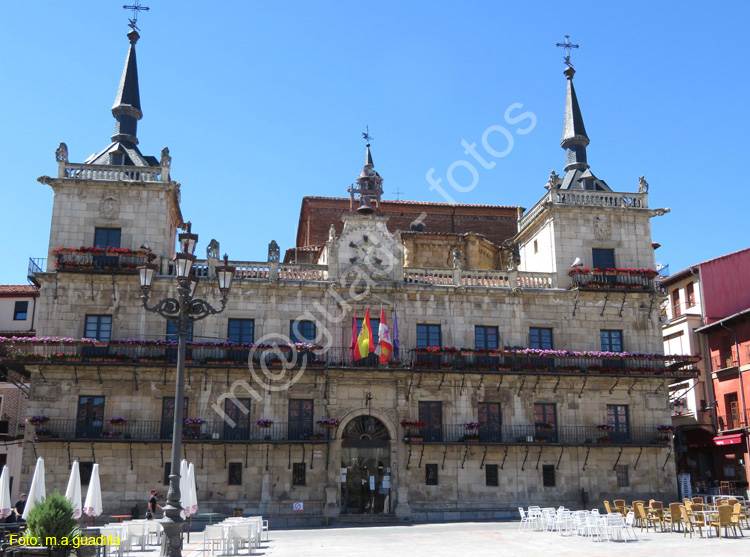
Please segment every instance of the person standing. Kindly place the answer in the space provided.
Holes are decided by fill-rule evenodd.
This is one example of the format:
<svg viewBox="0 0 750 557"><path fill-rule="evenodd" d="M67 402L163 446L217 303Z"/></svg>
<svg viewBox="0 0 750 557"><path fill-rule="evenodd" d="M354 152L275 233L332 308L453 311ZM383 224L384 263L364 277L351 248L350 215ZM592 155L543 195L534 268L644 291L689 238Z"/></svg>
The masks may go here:
<svg viewBox="0 0 750 557"><path fill-rule="evenodd" d="M157 508L162 509L163 507L157 503L157 497L158 493L157 490L151 490L151 497L148 503L148 511L146 517L148 519L153 518L156 512Z"/></svg>

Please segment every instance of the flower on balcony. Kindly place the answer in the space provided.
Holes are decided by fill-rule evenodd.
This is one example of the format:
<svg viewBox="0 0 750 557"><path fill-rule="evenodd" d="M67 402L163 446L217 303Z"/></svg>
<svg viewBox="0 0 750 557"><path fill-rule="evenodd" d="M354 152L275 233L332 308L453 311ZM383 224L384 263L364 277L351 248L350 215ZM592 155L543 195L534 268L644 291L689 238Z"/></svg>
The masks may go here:
<svg viewBox="0 0 750 557"><path fill-rule="evenodd" d="M319 420L316 422L318 425L325 426L337 426L341 423L338 419L334 418L326 418L324 419Z"/></svg>
<svg viewBox="0 0 750 557"><path fill-rule="evenodd" d="M411 420L405 419L400 422L401 426L405 428L423 428L427 426L426 422L417 420Z"/></svg>
<svg viewBox="0 0 750 557"><path fill-rule="evenodd" d="M416 368L423 369L430 369L435 367L436 363L437 362L431 361L418 361L414 363L414 367Z"/></svg>
<svg viewBox="0 0 750 557"><path fill-rule="evenodd" d="M576 267L569 269L567 273L568 275L569 276L573 276L579 274L588 274L592 272L592 268L582 267Z"/></svg>
<svg viewBox="0 0 750 557"><path fill-rule="evenodd" d="M536 422L534 427L538 430L550 430L554 429L554 427L551 423L543 422Z"/></svg>
<svg viewBox="0 0 750 557"><path fill-rule="evenodd" d="M596 426L599 431L609 431L613 430L613 426L609 424L600 424Z"/></svg>
<svg viewBox="0 0 750 557"><path fill-rule="evenodd" d="M82 354L72 353L67 353L57 352L50 355L50 361L60 361L81 360L82 358Z"/></svg>
<svg viewBox="0 0 750 557"><path fill-rule="evenodd" d="M274 423L275 422L270 419L262 418L256 420L256 424L261 427L269 427L273 425Z"/></svg>
<svg viewBox="0 0 750 557"><path fill-rule="evenodd" d="M657 431L662 432L672 433L675 431L675 427L671 425L667 424L662 424L656 426Z"/></svg>
<svg viewBox="0 0 750 557"><path fill-rule="evenodd" d="M114 417L110 418L109 423L118 425L125 424L127 420L123 417L119 416L120 417Z"/></svg>
<svg viewBox="0 0 750 557"><path fill-rule="evenodd" d="M453 347L446 347L442 349L442 352L445 354L456 354L460 351L457 348Z"/></svg>
<svg viewBox="0 0 750 557"><path fill-rule="evenodd" d="M475 430L479 428L481 423L474 421L467 423L463 424L465 429L470 430Z"/></svg>
<svg viewBox="0 0 750 557"><path fill-rule="evenodd" d="M419 347L415 348L415 352L420 353L437 353L441 351L441 347L437 346L429 346L427 347Z"/></svg>
<svg viewBox="0 0 750 557"><path fill-rule="evenodd" d="M202 418L196 417L198 418L185 418L184 423L189 426L201 425L203 422Z"/></svg>
<svg viewBox="0 0 750 557"><path fill-rule="evenodd" d="M50 419L45 415L38 415L27 418L26 418L25 422L37 426L41 424L45 423Z"/></svg>

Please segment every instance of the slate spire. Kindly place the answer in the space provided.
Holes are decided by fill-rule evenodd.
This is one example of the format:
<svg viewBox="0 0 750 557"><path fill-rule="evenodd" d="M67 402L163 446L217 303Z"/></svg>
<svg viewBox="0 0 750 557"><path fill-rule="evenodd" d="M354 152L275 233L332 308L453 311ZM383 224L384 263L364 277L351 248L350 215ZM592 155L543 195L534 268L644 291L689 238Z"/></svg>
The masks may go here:
<svg viewBox="0 0 750 557"><path fill-rule="evenodd" d="M113 115L116 121L115 133L111 138L113 142L119 142L137 145L138 141L136 134L137 128L137 123L143 116L140 103L135 45L140 37L136 30L132 29L127 35L130 41L130 45L118 91L112 110Z"/></svg>
<svg viewBox="0 0 750 557"><path fill-rule="evenodd" d="M561 146L566 152L566 165L564 169L566 172L574 169L585 170L590 167L587 163L586 148L590 141L586 133L581 112L573 83L573 77L576 71L571 67L567 67L563 73L567 78L567 90L562 141Z"/></svg>

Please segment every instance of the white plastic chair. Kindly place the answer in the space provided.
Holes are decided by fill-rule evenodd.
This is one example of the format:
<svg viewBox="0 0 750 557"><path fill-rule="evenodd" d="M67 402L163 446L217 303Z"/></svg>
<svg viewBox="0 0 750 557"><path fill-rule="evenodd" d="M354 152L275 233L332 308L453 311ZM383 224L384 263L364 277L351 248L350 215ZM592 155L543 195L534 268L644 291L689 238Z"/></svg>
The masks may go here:
<svg viewBox="0 0 750 557"><path fill-rule="evenodd" d="M638 539L634 527L635 514L632 510L627 513L625 520L625 525L623 529L624 532L627 533L633 537L633 540L637 541Z"/></svg>
<svg viewBox="0 0 750 557"><path fill-rule="evenodd" d="M524 508L519 506L518 509L521 519L521 521L519 525L519 531L523 530L525 524L526 525L528 526L530 520L526 513L527 512L523 509Z"/></svg>
<svg viewBox="0 0 750 557"><path fill-rule="evenodd" d="M233 547L233 553L238 554L242 547L246 545L248 549L248 554L252 553L251 548L254 541L253 529L251 524L238 524L232 526L230 537L230 542Z"/></svg>
<svg viewBox="0 0 750 557"><path fill-rule="evenodd" d="M155 536L155 544L158 545L160 544L161 538L163 532L161 524L155 520L149 520L146 522L147 534L150 539L152 535Z"/></svg>
<svg viewBox="0 0 750 557"><path fill-rule="evenodd" d="M135 543L139 542L141 547L141 551L145 551L146 546L146 542L148 535L147 526L145 522L142 523L138 522L127 522L126 525L126 530L127 546L128 552L131 552Z"/></svg>
<svg viewBox="0 0 750 557"><path fill-rule="evenodd" d="M203 552L205 554L207 544L211 544L211 554L214 554L216 544L218 543L222 552L224 551L225 542L223 528L221 525L207 525L204 531Z"/></svg>
<svg viewBox="0 0 750 557"><path fill-rule="evenodd" d="M265 532L266 543L269 539L269 521L267 520L262 520L262 525L261 523L262 531L263 532Z"/></svg>
<svg viewBox="0 0 750 557"><path fill-rule="evenodd" d="M623 516L613 513L611 514L603 515L606 527L605 533L608 540L612 540L616 539L624 542L623 531L625 526Z"/></svg>

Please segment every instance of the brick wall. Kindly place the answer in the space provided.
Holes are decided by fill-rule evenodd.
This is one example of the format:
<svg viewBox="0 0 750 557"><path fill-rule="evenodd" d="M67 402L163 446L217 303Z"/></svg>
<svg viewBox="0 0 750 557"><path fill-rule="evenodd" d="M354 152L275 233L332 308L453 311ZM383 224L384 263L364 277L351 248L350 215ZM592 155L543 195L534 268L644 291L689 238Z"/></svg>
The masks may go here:
<svg viewBox="0 0 750 557"><path fill-rule="evenodd" d="M452 205L445 203L435 203L404 201L382 201L379 214L389 217L388 228L393 231L398 230L409 231L413 222L424 212L428 215L422 220L425 232L436 233L452 233L463 234L472 232L484 235L491 241L499 245L506 239L512 237L516 232L517 207L482 205ZM323 243L327 240L330 227L333 223L339 235L343 227L341 216L350 212L350 200L346 198L308 197L303 198L296 243L298 247ZM359 205L355 199L355 209Z"/></svg>

